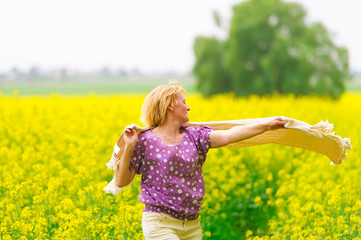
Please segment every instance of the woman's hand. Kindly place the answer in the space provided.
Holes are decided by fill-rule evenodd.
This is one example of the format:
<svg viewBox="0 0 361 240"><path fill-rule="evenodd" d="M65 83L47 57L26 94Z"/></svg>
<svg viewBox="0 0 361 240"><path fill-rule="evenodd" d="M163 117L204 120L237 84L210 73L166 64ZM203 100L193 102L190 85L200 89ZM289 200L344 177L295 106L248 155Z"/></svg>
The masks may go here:
<svg viewBox="0 0 361 240"><path fill-rule="evenodd" d="M124 134L125 145L128 147L132 148L133 150L138 140L138 135L135 129L133 128L131 129L125 129Z"/></svg>
<svg viewBox="0 0 361 240"><path fill-rule="evenodd" d="M267 122L268 130L274 130L282 128L284 128L284 126L287 122L288 121L284 121L283 122L282 117L273 117L272 119Z"/></svg>

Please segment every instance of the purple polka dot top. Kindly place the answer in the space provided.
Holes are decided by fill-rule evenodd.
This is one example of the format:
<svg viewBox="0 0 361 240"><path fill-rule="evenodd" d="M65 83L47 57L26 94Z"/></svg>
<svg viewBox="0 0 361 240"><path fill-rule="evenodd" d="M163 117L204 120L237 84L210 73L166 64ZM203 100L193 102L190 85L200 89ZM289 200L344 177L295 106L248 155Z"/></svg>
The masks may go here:
<svg viewBox="0 0 361 240"><path fill-rule="evenodd" d="M175 218L182 220L193 220L198 218L198 212L201 208L201 201L204 196L204 184L202 170L202 166L205 161L207 153L210 147L210 142L209 135L213 128L203 126L195 127L183 127L185 133L180 143L176 145L168 145L150 130L144 132L140 135L131 158L131 164L135 169L137 174L142 174L141 183L141 192L138 198L141 202L145 204L144 212L157 212L167 214Z"/></svg>

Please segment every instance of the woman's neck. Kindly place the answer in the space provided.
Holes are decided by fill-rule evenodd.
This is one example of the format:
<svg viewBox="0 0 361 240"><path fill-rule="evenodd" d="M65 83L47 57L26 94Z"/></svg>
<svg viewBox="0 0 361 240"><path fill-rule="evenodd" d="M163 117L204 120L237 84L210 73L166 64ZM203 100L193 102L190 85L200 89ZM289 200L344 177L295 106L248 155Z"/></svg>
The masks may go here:
<svg viewBox="0 0 361 240"><path fill-rule="evenodd" d="M176 137L183 133L183 130L180 125L176 124L164 124L159 126L158 126L153 129L153 133L155 129L155 133L165 136L174 137Z"/></svg>

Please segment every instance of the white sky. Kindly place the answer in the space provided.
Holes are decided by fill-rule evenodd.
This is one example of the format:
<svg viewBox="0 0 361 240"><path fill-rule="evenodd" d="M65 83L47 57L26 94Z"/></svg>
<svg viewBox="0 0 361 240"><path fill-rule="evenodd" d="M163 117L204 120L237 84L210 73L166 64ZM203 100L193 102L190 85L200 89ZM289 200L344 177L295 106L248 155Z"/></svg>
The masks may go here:
<svg viewBox="0 0 361 240"><path fill-rule="evenodd" d="M64 0L60 1L46 0L0 0L0 71L6 71L14 67L26 70L35 65L46 70L54 69L63 67L87 71L101 68L106 65L113 69L123 68L129 70L136 68L145 72L160 72L169 71L186 72L190 71L194 63L193 44L195 36L202 35L209 36L215 34L221 37L221 33L215 26L212 13L216 8L227 25L232 13L231 6L241 1L229 0L184 0L180 1L160 0L134 0L130 1L120 0ZM321 21L335 36L335 43L348 47L350 59L350 68L361 72L361 33L358 26L361 22L361 0L296 0L306 8L310 21Z"/></svg>

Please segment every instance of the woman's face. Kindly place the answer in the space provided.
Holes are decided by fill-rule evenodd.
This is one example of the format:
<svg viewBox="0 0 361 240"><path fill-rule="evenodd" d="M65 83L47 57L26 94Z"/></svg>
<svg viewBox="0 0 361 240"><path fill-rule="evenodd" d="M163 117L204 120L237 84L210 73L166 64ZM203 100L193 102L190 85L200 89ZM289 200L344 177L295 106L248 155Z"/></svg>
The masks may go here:
<svg viewBox="0 0 361 240"><path fill-rule="evenodd" d="M190 109L186 103L186 101L182 93L181 92L177 92L179 93L176 93L176 102L173 106L173 112L176 119L179 119L180 122L185 123L189 121L188 113L186 112L190 111Z"/></svg>

